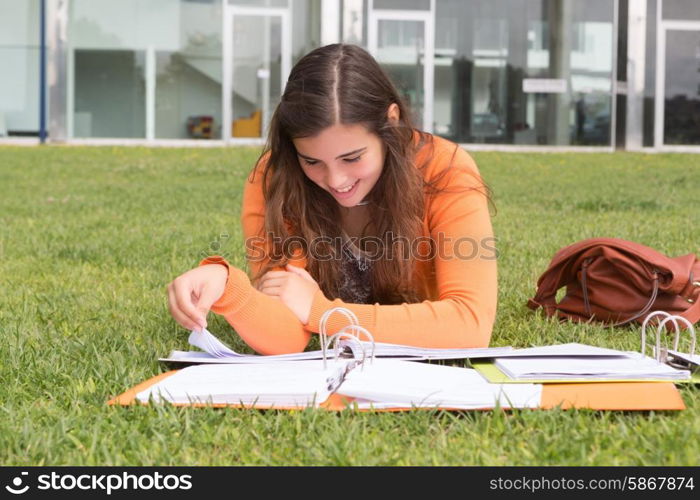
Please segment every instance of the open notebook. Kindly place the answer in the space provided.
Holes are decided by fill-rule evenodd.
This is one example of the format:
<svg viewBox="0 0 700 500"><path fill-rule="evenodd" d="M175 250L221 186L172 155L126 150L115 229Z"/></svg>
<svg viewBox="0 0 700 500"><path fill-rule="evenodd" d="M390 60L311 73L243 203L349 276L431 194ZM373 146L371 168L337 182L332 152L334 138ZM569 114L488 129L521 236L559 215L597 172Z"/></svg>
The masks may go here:
<svg viewBox="0 0 700 500"><path fill-rule="evenodd" d="M333 394L354 398L354 404L361 408L396 408L429 407L460 409L519 408L535 408L541 405L542 386L538 384L518 384L502 385L489 383L473 369L426 364L409 361L382 359L367 360L363 363L352 359L334 359L324 365L323 361L291 361L261 364L234 364L202 365L187 367L139 392L135 398L143 404L150 401L183 404L197 403L217 405L226 404L272 408L319 406Z"/></svg>
<svg viewBox="0 0 700 500"><path fill-rule="evenodd" d="M367 349L367 342L373 343L371 334L355 322L329 338L321 327L321 360L303 360L269 356L250 356L267 360L262 362L202 364L160 374L139 384L110 400L109 404L129 405L135 402L169 402L176 405L293 409L319 406L328 410L348 409L394 411L416 408L474 409L505 408L587 408L602 410L680 410L685 407L678 391L673 383L588 383L542 384L522 382L518 384L491 383L473 369L429 364L401 360L376 357L375 349ZM516 350L507 350L501 355L517 360L536 354L540 360L562 356L616 359L633 356L629 353L573 344ZM206 343L204 348L220 356L227 356L221 345ZM361 343L358 333L364 333L368 340ZM202 352L201 356L213 354Z"/></svg>

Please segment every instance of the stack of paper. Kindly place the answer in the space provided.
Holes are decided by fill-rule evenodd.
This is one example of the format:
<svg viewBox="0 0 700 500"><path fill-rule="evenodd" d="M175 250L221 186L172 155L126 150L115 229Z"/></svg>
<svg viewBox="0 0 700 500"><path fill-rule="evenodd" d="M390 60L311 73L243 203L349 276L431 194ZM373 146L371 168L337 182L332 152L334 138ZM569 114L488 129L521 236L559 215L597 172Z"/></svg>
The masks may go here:
<svg viewBox="0 0 700 500"><path fill-rule="evenodd" d="M638 357L641 355L637 352L623 351L577 343L569 343L565 344L560 344L518 349L513 349L507 353L494 355L493 357L531 357L535 356L540 357L560 356L571 357L589 357L593 356L600 357Z"/></svg>
<svg viewBox="0 0 700 500"><path fill-rule="evenodd" d="M349 361L330 361L325 369L321 361L289 361L266 364L236 364L202 365L188 367L181 370L137 394L137 399L142 402L148 402L150 398L157 402L164 401L181 404L197 403L212 404L234 404L289 407L294 406L316 406L327 399L336 381L340 381Z"/></svg>
<svg viewBox="0 0 700 500"><path fill-rule="evenodd" d="M161 361L199 364L210 363L234 363L238 364L249 363L266 363L282 361L319 360L323 357L322 350L280 355L265 356L240 354L232 350L207 330L192 331L187 342L205 351L172 351L167 358L160 358ZM339 350L341 356L363 359L363 350L368 359L372 353L377 357L386 357L409 360L486 358L508 354L514 350L510 347L451 349L424 348L384 343L375 343L373 351L371 342L361 341L362 349L356 343L341 339ZM335 356L334 350L329 350L328 357Z"/></svg>
<svg viewBox="0 0 700 500"><path fill-rule="evenodd" d="M587 356L583 357L560 356L538 357L517 357L499 358L495 359L495 365L508 376L515 380L552 380L563 381L569 379L615 380L633 380L644 379L667 380L690 380L690 372L686 370L678 370L659 362L652 358L644 357L640 354L630 355L628 354L616 357Z"/></svg>
<svg viewBox="0 0 700 500"><path fill-rule="evenodd" d="M540 407L542 385L528 384L508 386L488 383L473 369L426 364L407 361L376 359L361 365L354 360L329 361L326 369L321 361L291 361L262 364L199 365L185 368L139 392L136 397L140 402L147 402L152 398L155 402L254 405L258 407L295 407L318 406L334 392L340 395L355 398L359 408L384 408L439 407L461 409L492 408L498 406L505 408Z"/></svg>
<svg viewBox="0 0 700 500"><path fill-rule="evenodd" d="M378 359L373 362L369 362L349 372L338 391L339 394L356 398L355 403L361 408L433 407L463 409L492 408L498 406L505 408L535 408L540 406L542 386L538 384L515 384L505 385L489 383L473 369L392 360Z"/></svg>
<svg viewBox="0 0 700 500"><path fill-rule="evenodd" d="M442 360L451 359L489 358L508 354L513 351L512 347L470 348L428 348L394 344L375 342L373 351L372 350L372 342L362 341L360 343L368 358L372 352L376 357L397 358L397 357L410 358L417 360L425 360L438 359ZM356 343L345 341L341 341L341 345L352 350L355 357L361 359L362 353Z"/></svg>
<svg viewBox="0 0 700 500"><path fill-rule="evenodd" d="M685 362L696 368L700 366L700 355L695 355L673 350L668 350L668 354L677 359Z"/></svg>

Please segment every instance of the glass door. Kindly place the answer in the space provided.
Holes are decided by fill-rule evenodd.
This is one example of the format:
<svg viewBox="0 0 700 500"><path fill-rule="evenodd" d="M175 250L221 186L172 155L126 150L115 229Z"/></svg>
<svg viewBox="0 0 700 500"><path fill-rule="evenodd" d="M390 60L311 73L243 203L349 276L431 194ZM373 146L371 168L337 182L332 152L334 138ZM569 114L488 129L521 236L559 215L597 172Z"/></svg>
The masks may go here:
<svg viewBox="0 0 700 500"><path fill-rule="evenodd" d="M509 52L509 19L505 18L495 19L485 18L477 19L473 22L472 45L472 55L473 67L471 73L470 117L469 126L471 141L479 143L497 143L506 141L506 126L509 108L507 100L507 67Z"/></svg>
<svg viewBox="0 0 700 500"><path fill-rule="evenodd" d="M400 93L412 110L414 126L428 132L433 132L433 100L434 50L433 19L431 11L372 10L369 16L368 45L370 52L387 72Z"/></svg>
<svg viewBox="0 0 700 500"><path fill-rule="evenodd" d="M224 122L224 139L265 138L272 114L279 101L291 67L291 50L290 17L288 9L279 9L231 6L224 31L224 84L223 88Z"/></svg>
<svg viewBox="0 0 700 500"><path fill-rule="evenodd" d="M700 22L664 21L662 31L662 46L658 47L657 66L656 118L655 147L666 147L683 146L700 147Z"/></svg>

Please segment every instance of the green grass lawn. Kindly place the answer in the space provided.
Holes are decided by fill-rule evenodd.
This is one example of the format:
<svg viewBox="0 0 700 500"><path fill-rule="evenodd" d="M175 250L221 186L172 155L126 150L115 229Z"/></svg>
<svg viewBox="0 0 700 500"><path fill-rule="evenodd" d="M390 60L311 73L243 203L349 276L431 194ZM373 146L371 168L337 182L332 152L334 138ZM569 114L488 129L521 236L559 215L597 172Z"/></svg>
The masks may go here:
<svg viewBox="0 0 700 500"><path fill-rule="evenodd" d="M162 407L107 407L108 398L165 369L155 360L173 349L187 349L187 332L176 324L167 310L166 285L209 253L224 253L239 267L245 264L239 216L242 184L258 153L253 149L172 149L47 147L28 148L0 147L0 465L218 465L235 464L268 465L698 465L700 454L700 399L698 388L687 386L680 389L688 410L680 412L617 412L529 410L451 413L430 411L395 414L330 413L312 410L292 412L197 409ZM614 329L590 325L557 324L524 307L537 279L557 249L583 238L605 236L636 240L671 255L698 252L700 155L477 153L475 158L494 193L497 212L493 219L499 247L499 311L491 345L527 346L571 342L638 350L639 329ZM208 327L236 349L247 350L224 319L210 314Z"/></svg>

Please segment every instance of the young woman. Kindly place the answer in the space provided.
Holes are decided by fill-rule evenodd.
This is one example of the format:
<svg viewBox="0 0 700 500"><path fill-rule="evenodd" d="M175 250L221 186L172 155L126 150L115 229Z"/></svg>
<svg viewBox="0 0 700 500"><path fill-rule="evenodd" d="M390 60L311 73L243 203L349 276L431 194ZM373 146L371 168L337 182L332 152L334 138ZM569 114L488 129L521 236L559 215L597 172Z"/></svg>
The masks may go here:
<svg viewBox="0 0 700 500"><path fill-rule="evenodd" d="M271 121L267 145L244 187L242 222L251 277L219 256L205 258L198 267L181 275L168 285L170 311L178 323L191 331L205 327L208 310L223 315L249 346L263 355L302 351L319 328L319 319L328 308L346 306L373 335L376 341L428 347L487 347L496 313L497 269L487 190L471 157L454 143L412 129L409 111L384 71L368 53L357 46L336 44L314 50L299 61L292 70L283 95ZM333 314L328 323L329 335L347 325L345 317Z"/></svg>

